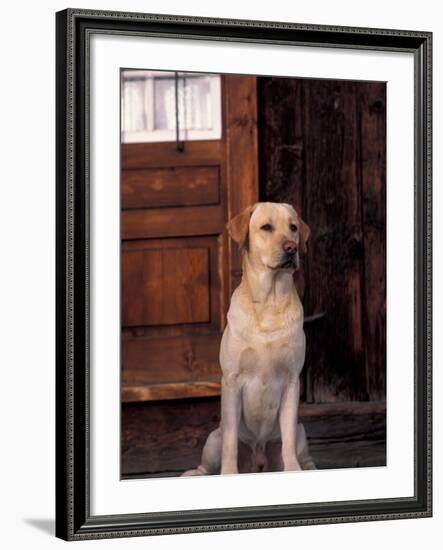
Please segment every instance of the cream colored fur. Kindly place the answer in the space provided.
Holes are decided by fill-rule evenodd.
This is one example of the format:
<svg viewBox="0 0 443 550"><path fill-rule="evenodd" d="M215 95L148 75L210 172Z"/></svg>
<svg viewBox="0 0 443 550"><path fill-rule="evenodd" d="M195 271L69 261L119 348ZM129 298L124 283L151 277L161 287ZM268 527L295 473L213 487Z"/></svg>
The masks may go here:
<svg viewBox="0 0 443 550"><path fill-rule="evenodd" d="M221 415L220 426L210 434L204 447L200 467L183 475L232 474L239 472L239 450L250 449L250 459L242 460L242 471L315 469L308 451L305 430L298 420L300 376L305 357L305 335L303 329L303 308L293 281L293 271L299 268L299 250L305 252L310 230L289 204L271 203L257 203L232 220L228 226L229 235L243 248L243 274L241 283L233 293L220 348L220 362L222 370ZM289 257L283 246L288 247L298 251Z"/></svg>

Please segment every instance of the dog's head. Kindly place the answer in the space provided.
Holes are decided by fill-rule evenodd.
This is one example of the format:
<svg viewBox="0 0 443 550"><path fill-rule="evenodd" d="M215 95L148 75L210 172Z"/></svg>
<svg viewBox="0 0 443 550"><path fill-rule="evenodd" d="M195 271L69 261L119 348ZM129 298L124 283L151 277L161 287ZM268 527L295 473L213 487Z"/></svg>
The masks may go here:
<svg viewBox="0 0 443 550"><path fill-rule="evenodd" d="M300 262L299 252L305 253L307 249L306 244L310 234L310 230L307 224L300 218L295 210L290 204L282 203L262 202L249 207L229 222L227 228L232 239L238 243L240 247L246 250L252 260L261 264L271 270L287 270L292 272L299 268Z"/></svg>

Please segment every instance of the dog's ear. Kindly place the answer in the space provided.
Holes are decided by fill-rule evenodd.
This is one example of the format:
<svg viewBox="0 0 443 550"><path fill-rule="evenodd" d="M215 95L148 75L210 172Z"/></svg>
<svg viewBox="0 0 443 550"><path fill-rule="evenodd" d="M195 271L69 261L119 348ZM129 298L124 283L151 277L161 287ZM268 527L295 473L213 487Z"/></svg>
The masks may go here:
<svg viewBox="0 0 443 550"><path fill-rule="evenodd" d="M241 248L245 247L247 243L249 230L249 222L252 214L256 206L256 204L248 207L242 212L238 215L233 218L227 223L226 227L230 236L239 246Z"/></svg>
<svg viewBox="0 0 443 550"><path fill-rule="evenodd" d="M300 242L301 249L304 254L306 254L307 250L307 242L309 238L311 231L308 225L299 217Z"/></svg>

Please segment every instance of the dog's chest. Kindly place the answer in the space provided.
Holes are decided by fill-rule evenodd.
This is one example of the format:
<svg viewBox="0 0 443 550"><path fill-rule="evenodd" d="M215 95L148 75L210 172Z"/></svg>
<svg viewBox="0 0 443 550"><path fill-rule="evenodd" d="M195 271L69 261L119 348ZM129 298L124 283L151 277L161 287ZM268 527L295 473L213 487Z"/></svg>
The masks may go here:
<svg viewBox="0 0 443 550"><path fill-rule="evenodd" d="M274 334L272 338L268 338L264 337L258 338L256 334L252 341L241 350L239 360L239 373L246 379L250 378L259 380L264 386L284 380L298 373L301 369L304 357L304 334L301 330L299 335L294 331L290 332L289 339L287 334L279 338Z"/></svg>
<svg viewBox="0 0 443 550"><path fill-rule="evenodd" d="M283 376L299 373L303 365L305 352L305 335L303 329L303 311L301 307L287 307L283 309L273 308L250 310L246 313L238 310L228 314L229 325L227 337L222 344L223 355L227 355L234 370L248 376L261 378L266 383L275 377L279 379Z"/></svg>
<svg viewBox="0 0 443 550"><path fill-rule="evenodd" d="M289 345L260 346L254 349L248 347L242 354L240 364L240 379L242 399L242 415L244 423L252 440L264 442L274 436L277 425L278 411L286 388L296 369L294 351Z"/></svg>
<svg viewBox="0 0 443 550"><path fill-rule="evenodd" d="M291 379L299 376L303 366L305 351L305 338L301 320L286 316L276 322L275 318L271 324L256 325L243 340L245 346L240 353L239 362L240 383L242 388L242 402L243 418L249 434L257 441L265 441L274 437L278 430L278 413L284 393ZM263 319L269 319L268 315Z"/></svg>

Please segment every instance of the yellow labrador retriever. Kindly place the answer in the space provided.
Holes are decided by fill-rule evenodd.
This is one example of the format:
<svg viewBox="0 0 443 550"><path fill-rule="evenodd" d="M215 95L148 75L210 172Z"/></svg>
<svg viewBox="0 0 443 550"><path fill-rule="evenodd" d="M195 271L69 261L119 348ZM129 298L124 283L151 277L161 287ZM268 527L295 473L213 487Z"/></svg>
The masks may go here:
<svg viewBox="0 0 443 550"><path fill-rule="evenodd" d="M305 360L305 336L303 328L303 309L293 281L292 273L300 267L300 252L305 252L310 230L290 204L262 202L248 208L228 224L229 235L241 246L243 254L243 274L241 283L233 293L220 348L220 362L222 370L221 417L220 426L209 435L202 453L201 464L194 470L187 471L184 475L233 474L242 471L297 470L315 468L309 453L304 428L297 422L300 384L299 377ZM244 449L249 449L249 457Z"/></svg>

